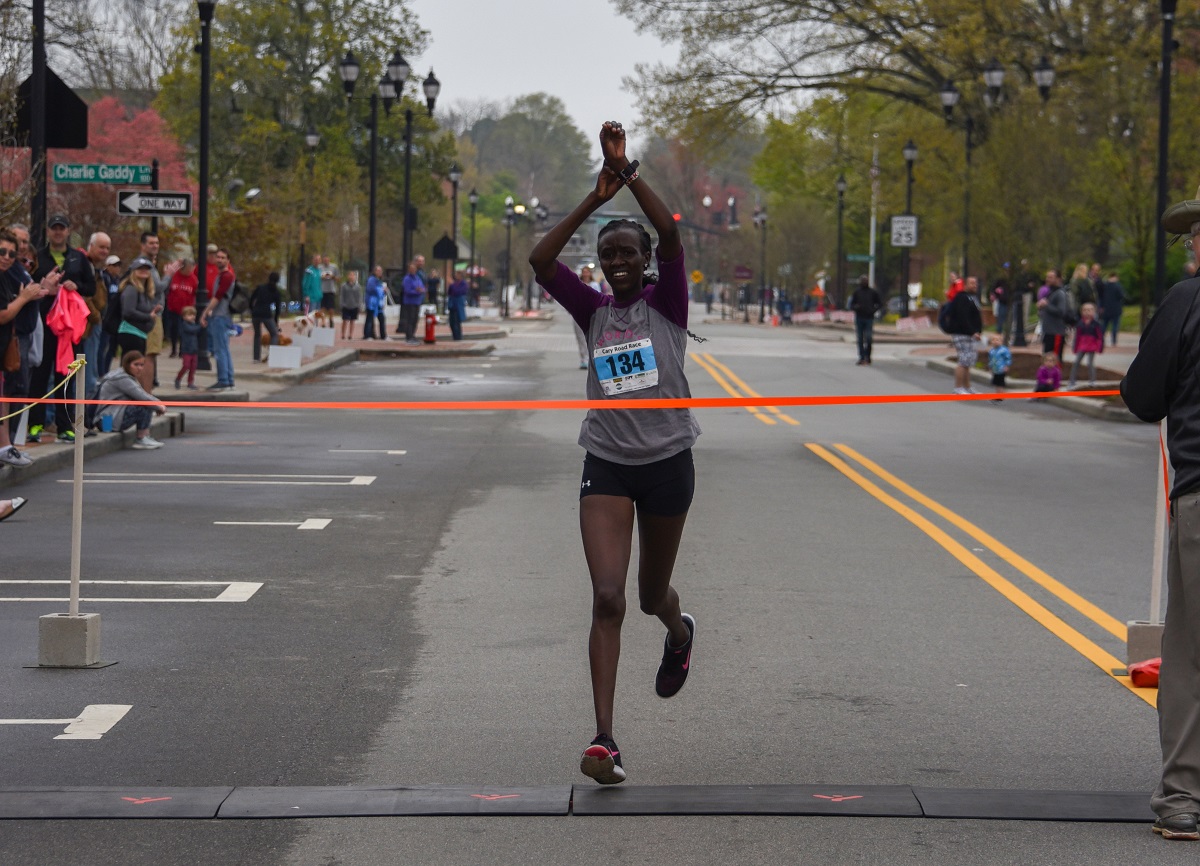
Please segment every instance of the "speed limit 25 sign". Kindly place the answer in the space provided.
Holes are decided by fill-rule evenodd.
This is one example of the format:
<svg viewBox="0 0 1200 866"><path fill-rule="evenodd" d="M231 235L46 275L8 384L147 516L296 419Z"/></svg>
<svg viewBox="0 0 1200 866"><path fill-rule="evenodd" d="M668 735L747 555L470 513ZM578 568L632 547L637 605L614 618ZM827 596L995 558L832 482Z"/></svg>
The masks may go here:
<svg viewBox="0 0 1200 866"><path fill-rule="evenodd" d="M896 247L915 247L918 243L918 217L914 215L896 215L891 218L891 246Z"/></svg>

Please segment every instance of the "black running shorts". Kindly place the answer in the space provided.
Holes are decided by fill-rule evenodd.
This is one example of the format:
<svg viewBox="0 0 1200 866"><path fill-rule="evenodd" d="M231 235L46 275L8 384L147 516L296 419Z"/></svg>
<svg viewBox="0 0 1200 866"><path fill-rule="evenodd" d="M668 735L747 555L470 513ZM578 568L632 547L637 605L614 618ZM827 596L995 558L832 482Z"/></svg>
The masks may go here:
<svg viewBox="0 0 1200 866"><path fill-rule="evenodd" d="M591 495L613 495L631 499L641 512L661 516L675 516L687 513L694 495L695 477L691 448L670 457L650 464L630 465L620 464L605 460L590 453L586 454L579 498Z"/></svg>

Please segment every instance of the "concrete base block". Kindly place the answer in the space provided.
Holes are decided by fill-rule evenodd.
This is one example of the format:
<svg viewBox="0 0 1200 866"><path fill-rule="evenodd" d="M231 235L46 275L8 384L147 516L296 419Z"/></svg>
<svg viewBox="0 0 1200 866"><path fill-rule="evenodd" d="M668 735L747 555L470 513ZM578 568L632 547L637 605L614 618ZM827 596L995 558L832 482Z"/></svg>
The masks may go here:
<svg viewBox="0 0 1200 866"><path fill-rule="evenodd" d="M39 617L39 648L38 663L40 667L79 668L100 664L101 630L101 617L97 612L74 616L67 614L52 614Z"/></svg>
<svg viewBox="0 0 1200 866"><path fill-rule="evenodd" d="M1130 621L1126 624L1128 629L1127 644L1127 664L1135 664L1161 656L1162 635L1164 627L1162 623L1153 623L1138 621Z"/></svg>

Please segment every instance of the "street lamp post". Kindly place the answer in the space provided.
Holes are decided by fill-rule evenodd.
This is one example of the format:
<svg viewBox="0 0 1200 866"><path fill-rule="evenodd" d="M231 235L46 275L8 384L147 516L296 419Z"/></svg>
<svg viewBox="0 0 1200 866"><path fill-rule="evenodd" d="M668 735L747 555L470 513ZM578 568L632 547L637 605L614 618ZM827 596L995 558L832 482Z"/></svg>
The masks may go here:
<svg viewBox="0 0 1200 866"><path fill-rule="evenodd" d="M217 0L196 0L201 27L200 56L200 118L199 141L199 171L197 195L198 225L198 240L196 252L198 282L196 305L202 311L207 305L209 298L209 289L207 271L208 219L208 201L210 134L211 56L211 26ZM198 369L207 370L212 368L208 354L206 329L202 327L197 363Z"/></svg>
<svg viewBox="0 0 1200 866"><path fill-rule="evenodd" d="M377 162L378 140L378 109L380 100L384 103L385 113L390 114L390 108L409 73L410 67L397 50L388 64L375 92L370 95L370 135L368 246L368 271L372 271L376 263ZM339 65L339 72L348 101L352 99L361 66L350 50Z"/></svg>
<svg viewBox="0 0 1200 866"><path fill-rule="evenodd" d="M411 235L414 227L411 218L411 175L412 133L413 115L411 109L405 109L405 163L403 213L403 254L406 267L412 256L412 244ZM428 77L423 82L422 86L426 101L429 116L433 115L437 97L440 92L440 83L431 70Z"/></svg>
<svg viewBox="0 0 1200 866"><path fill-rule="evenodd" d="M962 250L960 272L964 282L968 276L969 264L970 218L971 184L974 119L969 113L964 121L965 135L966 170L964 188L964 205L962 225ZM951 122L952 115L961 98L961 93L952 81L947 80L939 93L947 125ZM989 71L984 75L991 75Z"/></svg>
<svg viewBox="0 0 1200 866"><path fill-rule="evenodd" d="M710 286L714 288L719 284L719 253L710 259L706 279L710 281ZM707 214L711 214L711 223L714 227L719 225L721 217L720 212L712 213L710 210L713 204L713 198L706 193L700 201ZM723 321L726 317L726 298L722 293L721 302L721 317Z"/></svg>
<svg viewBox="0 0 1200 866"><path fill-rule="evenodd" d="M452 185L452 216L451 239L457 246L458 234L458 192L459 184L462 178L462 171L457 163L453 163L449 171L447 176Z"/></svg>
<svg viewBox="0 0 1200 866"><path fill-rule="evenodd" d="M506 197L505 202L506 248L504 263L504 278L500 289L501 293L500 303L501 317L508 318L508 287L510 280L511 266L510 262L511 256L511 231L515 216L515 207L512 195Z"/></svg>
<svg viewBox="0 0 1200 866"><path fill-rule="evenodd" d="M972 163L974 124L974 117L968 112L964 122L966 154L961 275L965 282L969 274L970 214L972 178ZM986 87L985 102L988 108L996 108L1002 101L1005 69L994 57L984 68L983 76ZM1033 78L1043 102L1048 101L1055 78L1055 72L1047 57L1043 56L1033 70ZM947 125L951 122L953 113L961 98L961 94L952 81L947 80L939 92ZM1172 0L1163 0L1164 4Z"/></svg>
<svg viewBox="0 0 1200 866"><path fill-rule="evenodd" d="M549 212L536 196L530 200L530 206L539 226L542 226L548 218ZM525 310L528 314L532 309L532 292L533 280L526 281L525 302Z"/></svg>
<svg viewBox="0 0 1200 866"><path fill-rule="evenodd" d="M1172 57L1174 50L1173 30L1177 5L1177 0L1161 0L1162 36L1159 105L1158 169L1157 186L1157 214L1161 216L1168 207L1168 175L1171 75ZM1152 292L1156 310L1160 304L1166 283L1166 232L1160 220L1156 219L1155 281ZM1145 323L1145 300L1143 300L1143 326Z"/></svg>
<svg viewBox="0 0 1200 866"><path fill-rule="evenodd" d="M479 196L474 186L467 196L470 205L471 219L471 253L468 273L474 281L470 284L474 287L473 295L478 294L479 274L476 268L476 213ZM472 297L473 303L476 298Z"/></svg>
<svg viewBox="0 0 1200 866"><path fill-rule="evenodd" d="M906 200L905 215L912 215L913 166L918 156L918 148L911 139L902 150L906 165ZM903 276L903 283L899 294L900 300L900 317L907 317L909 313L909 303L908 286L911 282L910 275L910 248L906 246L901 251L901 272Z"/></svg>
<svg viewBox="0 0 1200 866"><path fill-rule="evenodd" d="M765 301L767 292L766 273L767 212L760 207L756 206L753 218L754 226L761 229L760 258L760 297L759 324L765 323Z"/></svg>
<svg viewBox="0 0 1200 866"><path fill-rule="evenodd" d="M848 186L844 174L840 174L835 183L837 195L837 257L835 271L836 289L831 298L832 305L840 309L841 303L841 298L845 283L844 270L844 196Z"/></svg>
<svg viewBox="0 0 1200 866"><path fill-rule="evenodd" d="M299 278L296 283L298 292L306 266L305 261L307 222L311 214L309 204L312 194L315 169L315 153L320 141L320 135L311 124L305 136L305 143L308 148L308 186L305 196L305 212L300 224L299 253ZM297 297L298 301L303 301L302 292Z"/></svg>

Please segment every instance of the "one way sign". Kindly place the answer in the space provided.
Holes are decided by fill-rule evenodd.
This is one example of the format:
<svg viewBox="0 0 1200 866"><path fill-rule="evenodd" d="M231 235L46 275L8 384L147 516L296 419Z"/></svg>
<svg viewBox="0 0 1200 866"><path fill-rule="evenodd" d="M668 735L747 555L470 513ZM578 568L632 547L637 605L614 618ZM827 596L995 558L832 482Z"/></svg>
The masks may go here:
<svg viewBox="0 0 1200 866"><path fill-rule="evenodd" d="M117 194L117 211L119 215L134 216L179 217L188 217L192 215L192 194L187 192L168 192L156 191L150 192L135 190L120 190Z"/></svg>

